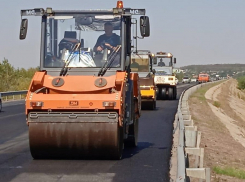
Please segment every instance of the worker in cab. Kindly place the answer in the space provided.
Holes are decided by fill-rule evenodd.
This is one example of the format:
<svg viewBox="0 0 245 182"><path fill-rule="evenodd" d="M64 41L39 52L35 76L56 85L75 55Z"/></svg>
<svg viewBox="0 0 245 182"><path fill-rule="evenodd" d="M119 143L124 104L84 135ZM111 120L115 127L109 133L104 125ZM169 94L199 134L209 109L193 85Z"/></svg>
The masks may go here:
<svg viewBox="0 0 245 182"><path fill-rule="evenodd" d="M120 36L114 33L113 32L113 27L112 23L108 22L107 21L104 25L104 29L105 33L104 34L99 36L93 50L96 52L100 52L106 48L110 49L111 50L115 50L115 49L119 44L120 46Z"/></svg>
<svg viewBox="0 0 245 182"><path fill-rule="evenodd" d="M164 63L162 58L161 57L159 64L158 62L158 66L165 66L165 63Z"/></svg>
<svg viewBox="0 0 245 182"><path fill-rule="evenodd" d="M135 68L139 69L140 65L134 60L136 59L132 59L132 62L130 66L131 68Z"/></svg>
<svg viewBox="0 0 245 182"><path fill-rule="evenodd" d="M106 22L104 25L104 29L105 33L104 34L99 36L93 50L95 53L94 59L97 66L101 66L101 64L103 65L104 63L101 63L102 58L102 54L101 54L104 49L107 49L108 51L108 56L113 53L114 53L114 55L111 61L112 61L111 67L120 67L120 49L117 49L117 48L121 43L120 36L114 33L113 32L113 28L114 30L113 24L109 22Z"/></svg>

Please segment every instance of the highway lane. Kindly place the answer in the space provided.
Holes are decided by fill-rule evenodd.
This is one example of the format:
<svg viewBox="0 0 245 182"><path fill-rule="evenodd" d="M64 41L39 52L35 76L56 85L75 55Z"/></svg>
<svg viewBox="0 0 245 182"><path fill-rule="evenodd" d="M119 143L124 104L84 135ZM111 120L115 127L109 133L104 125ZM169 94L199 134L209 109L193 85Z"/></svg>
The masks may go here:
<svg viewBox="0 0 245 182"><path fill-rule="evenodd" d="M133 182L138 181L143 182L152 181L156 182L161 181L169 181L169 160L171 155L172 137L173 123L178 104L178 100L172 101L158 101L156 111L142 111L142 115L140 119L139 130L139 142L137 148L125 148L123 155L123 159L118 161L108 160L33 160L29 152L28 137L28 128L26 124L24 113L24 102L3 104L3 113L0 113L0 181L22 182L35 181L85 181L98 182L96 181L115 182ZM178 85L178 99L180 94L190 84Z"/></svg>
<svg viewBox="0 0 245 182"><path fill-rule="evenodd" d="M14 138L27 131L27 125L25 125L25 119L24 110L25 106L24 105L24 101L17 101L15 102L9 102L3 103L3 108L1 113L0 111L0 144L13 138Z"/></svg>

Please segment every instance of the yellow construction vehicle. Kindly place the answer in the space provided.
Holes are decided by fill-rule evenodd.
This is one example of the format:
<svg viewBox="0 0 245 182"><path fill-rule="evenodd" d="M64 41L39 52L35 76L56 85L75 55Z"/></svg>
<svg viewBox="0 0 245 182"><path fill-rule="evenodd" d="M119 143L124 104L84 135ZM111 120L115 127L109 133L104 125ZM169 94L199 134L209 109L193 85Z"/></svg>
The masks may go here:
<svg viewBox="0 0 245 182"><path fill-rule="evenodd" d="M153 61L154 54L153 54L148 50L137 50L137 52L134 52L131 56L131 70L132 72L136 72L139 74L140 80L140 87L141 97L142 109L146 108L149 109L154 110L156 107L156 87L154 81L154 70L152 69Z"/></svg>

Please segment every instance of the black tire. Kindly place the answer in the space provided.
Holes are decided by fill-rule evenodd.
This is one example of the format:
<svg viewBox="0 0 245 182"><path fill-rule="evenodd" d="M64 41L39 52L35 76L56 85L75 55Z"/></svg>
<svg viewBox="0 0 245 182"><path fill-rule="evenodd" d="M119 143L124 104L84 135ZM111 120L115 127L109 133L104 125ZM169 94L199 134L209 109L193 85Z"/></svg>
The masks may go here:
<svg viewBox="0 0 245 182"><path fill-rule="evenodd" d="M130 94L132 94L131 101L132 106L131 111L133 120L133 124L129 125L128 136L129 137L125 140L125 144L130 147L136 147L138 142L138 119L136 119L135 108L137 107L137 103L138 103L137 99L134 99L133 92Z"/></svg>
<svg viewBox="0 0 245 182"><path fill-rule="evenodd" d="M153 103L153 109L151 110L155 110L156 108L156 100L154 100Z"/></svg>
<svg viewBox="0 0 245 182"><path fill-rule="evenodd" d="M173 88L169 88L168 91L168 96L169 100L173 100L174 96L174 92Z"/></svg>
<svg viewBox="0 0 245 182"><path fill-rule="evenodd" d="M129 125L129 133L128 137L125 142L127 145L127 146L132 147L137 147L138 141L138 119L135 119L133 124L131 125Z"/></svg>
<svg viewBox="0 0 245 182"><path fill-rule="evenodd" d="M161 95L160 94L161 90L158 86L156 89L156 99L159 100L161 99Z"/></svg>
<svg viewBox="0 0 245 182"><path fill-rule="evenodd" d="M2 110L2 101L0 99L0 113Z"/></svg>
<svg viewBox="0 0 245 182"><path fill-rule="evenodd" d="M174 98L172 99L176 100L177 98L177 89L178 88L174 87Z"/></svg>
<svg viewBox="0 0 245 182"><path fill-rule="evenodd" d="M150 101L152 102L149 102L148 109L150 110L154 110L155 108L155 106L154 101Z"/></svg>
<svg viewBox="0 0 245 182"><path fill-rule="evenodd" d="M163 100L167 99L166 88L162 88L161 91L161 99Z"/></svg>
<svg viewBox="0 0 245 182"><path fill-rule="evenodd" d="M122 157L123 152L124 144L123 128L118 126L118 131L119 129L118 136L119 134L118 139L118 148L117 150L111 158L111 159L120 160Z"/></svg>

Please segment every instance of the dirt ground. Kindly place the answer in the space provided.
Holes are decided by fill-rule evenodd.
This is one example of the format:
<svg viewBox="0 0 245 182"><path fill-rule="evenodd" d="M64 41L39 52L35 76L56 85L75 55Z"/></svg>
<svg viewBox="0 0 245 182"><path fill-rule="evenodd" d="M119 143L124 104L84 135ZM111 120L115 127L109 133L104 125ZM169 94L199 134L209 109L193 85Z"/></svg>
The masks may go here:
<svg viewBox="0 0 245 182"><path fill-rule="evenodd" d="M245 93L236 88L237 84L236 80L231 79L209 89L205 94L205 98L201 100L197 93L193 94L188 101L192 117L194 121L194 125L197 126L198 130L202 132L201 145L200 147L204 148L204 167L209 167L211 170L211 181L216 182L241 182L245 180L217 174L213 171L213 167L233 167L245 170L245 100L244 102Z"/></svg>

